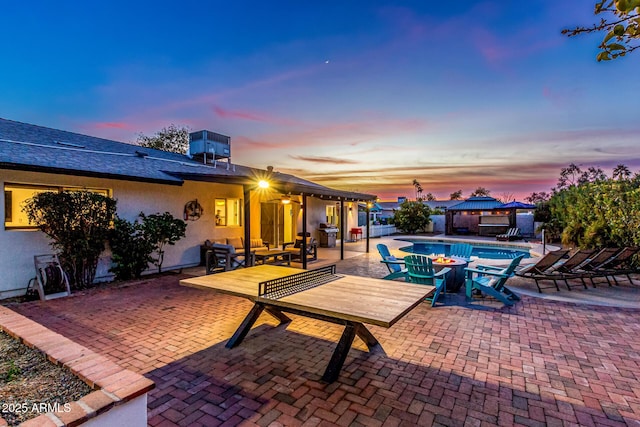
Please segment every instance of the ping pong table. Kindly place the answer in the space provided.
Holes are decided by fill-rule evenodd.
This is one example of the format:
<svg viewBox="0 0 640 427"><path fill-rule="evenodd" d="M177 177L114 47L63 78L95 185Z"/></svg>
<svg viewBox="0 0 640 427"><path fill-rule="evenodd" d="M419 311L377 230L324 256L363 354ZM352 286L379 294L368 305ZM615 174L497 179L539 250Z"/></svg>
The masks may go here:
<svg viewBox="0 0 640 427"><path fill-rule="evenodd" d="M181 285L224 293L249 299L255 304L225 346L231 348L239 346L263 311L273 316L279 321L279 325L292 322L285 312L344 325L344 330L322 377L323 382L331 383L337 379L355 337L360 337L370 351L379 346L379 342L363 323L389 328L425 299L435 288L431 286L348 275L336 274L335 264L309 271L284 266L260 265L254 267L180 280Z"/></svg>

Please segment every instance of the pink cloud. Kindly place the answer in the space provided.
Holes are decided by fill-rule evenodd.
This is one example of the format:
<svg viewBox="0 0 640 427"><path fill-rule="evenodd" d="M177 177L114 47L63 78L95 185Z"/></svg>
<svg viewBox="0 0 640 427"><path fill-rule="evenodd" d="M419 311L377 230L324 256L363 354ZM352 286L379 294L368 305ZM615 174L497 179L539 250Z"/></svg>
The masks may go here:
<svg viewBox="0 0 640 427"><path fill-rule="evenodd" d="M571 105L580 99L583 91L576 89L567 89L559 90L553 89L549 87L544 87L542 90L543 97L547 99L553 105L557 107L566 107Z"/></svg>
<svg viewBox="0 0 640 427"><path fill-rule="evenodd" d="M350 140L350 145L356 145L382 136L395 135L395 136L414 133L428 128L430 123L426 120L413 118L407 119L387 119L379 117L370 117L359 120L339 123L328 123L320 125L312 126L305 130L280 136L286 139L289 138L298 142L298 144L310 143L316 141L321 141L325 144L329 144L344 145L345 139Z"/></svg>
<svg viewBox="0 0 640 427"><path fill-rule="evenodd" d="M358 162L346 159L339 158L335 157L308 156L290 156L293 158L299 160L316 163L330 164L332 165L339 164L343 165L344 164L357 164Z"/></svg>
<svg viewBox="0 0 640 427"><path fill-rule="evenodd" d="M130 124L121 122L95 122L97 123L89 124L88 126L95 129L115 129L130 130L133 128Z"/></svg>
<svg viewBox="0 0 640 427"><path fill-rule="evenodd" d="M245 110L233 110L225 109L219 106L215 105L212 108L215 115L223 119L235 119L252 121L289 126L295 125L299 123L291 119L278 117L270 114L256 112Z"/></svg>
<svg viewBox="0 0 640 427"><path fill-rule="evenodd" d="M233 143L235 148L240 150L251 149L263 149L284 148L288 147L285 145L274 143L260 139L256 139L245 136L240 135L233 137Z"/></svg>
<svg viewBox="0 0 640 427"><path fill-rule="evenodd" d="M237 111L227 110L222 108L218 106L213 106L212 108L215 114L219 117L227 119L241 119L261 122L266 121L265 117L257 114L243 111Z"/></svg>
<svg viewBox="0 0 640 427"><path fill-rule="evenodd" d="M406 7L388 6L380 9L380 14L384 19L389 21L392 26L403 33L405 37L411 40L418 41L422 39L429 34L431 26L428 25L423 18L419 16L412 10Z"/></svg>
<svg viewBox="0 0 640 427"><path fill-rule="evenodd" d="M262 133L259 139L241 135L234 136L234 145L242 150L249 149L270 149L279 148L284 149L299 148L303 146L311 147L315 144L321 143L323 147L330 146L344 147L345 145L356 146L384 136L412 134L429 128L432 124L425 119L415 118L404 119L384 118L377 114L369 114L360 120L337 123L327 123L317 124L301 122L291 122L291 127L297 127L298 131L290 127L277 132L267 133ZM370 152L376 148L367 147L366 151Z"/></svg>
<svg viewBox="0 0 640 427"><path fill-rule="evenodd" d="M363 169L312 173L304 169L289 170L285 171L329 187L374 194L383 199L394 199L399 195L414 197L414 190L411 184L413 179L418 179L425 191L433 193L440 199L447 199L452 192L462 190L465 198L479 186L487 187L493 196L512 195L521 201L533 191L548 191L555 185L561 165L540 163L535 165L487 165L486 170L479 170L475 165L463 166L449 165L433 167L421 167L415 166Z"/></svg>
<svg viewBox="0 0 640 427"><path fill-rule="evenodd" d="M179 120L160 117L148 118L144 116L126 116L119 119L121 120L110 122L92 122L78 123L73 120L72 128L75 128L86 134L117 141L128 142L134 142L140 133L150 135L171 124L179 126L185 126L192 131L194 123L190 120Z"/></svg>

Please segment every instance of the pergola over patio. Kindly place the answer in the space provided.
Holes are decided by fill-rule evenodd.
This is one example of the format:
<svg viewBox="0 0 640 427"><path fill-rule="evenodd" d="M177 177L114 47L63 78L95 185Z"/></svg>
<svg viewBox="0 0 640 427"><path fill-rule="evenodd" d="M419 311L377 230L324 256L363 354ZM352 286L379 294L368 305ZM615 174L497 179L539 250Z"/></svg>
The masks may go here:
<svg viewBox="0 0 640 427"><path fill-rule="evenodd" d="M288 198L293 197L299 198L300 206L307 206L307 198L314 198L322 200L335 202L339 207L340 223L340 235L345 236L346 232L344 222L346 209L345 202L352 203L364 202L368 206L372 205L378 197L375 195L334 189L288 174L275 171L270 167L265 170L250 168L238 168L225 175L187 174L183 173L179 175L183 179L239 185L243 187L245 207L244 212L244 237L247 242L251 239L251 227L252 221L250 204L251 194L259 191L260 181L264 182L270 190L274 191L278 194ZM308 209L301 209L301 226L300 233L307 236L310 231L307 218ZM369 221L367 221L366 252L369 252ZM344 244L340 244L340 259L344 259ZM302 268L307 269L307 257L302 257ZM302 239L302 252L306 251L306 240ZM245 256L249 256L250 247L246 246L245 251Z"/></svg>
<svg viewBox="0 0 640 427"><path fill-rule="evenodd" d="M509 228L513 228L517 226L516 215L518 210L531 210L536 206L514 201L506 204L492 197L486 196L479 196L477 197L472 197L447 209L445 217L445 234L449 235L456 234L474 234L482 236L492 236L505 233Z"/></svg>

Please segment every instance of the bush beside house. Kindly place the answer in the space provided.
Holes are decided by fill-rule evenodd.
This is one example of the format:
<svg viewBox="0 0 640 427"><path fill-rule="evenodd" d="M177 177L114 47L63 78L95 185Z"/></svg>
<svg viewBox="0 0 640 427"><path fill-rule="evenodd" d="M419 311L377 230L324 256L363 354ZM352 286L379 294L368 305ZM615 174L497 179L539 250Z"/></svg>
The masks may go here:
<svg viewBox="0 0 640 427"><path fill-rule="evenodd" d="M84 288L93 283L100 254L104 251L109 232L116 208L116 200L94 192L84 191L72 191L52 192L46 191L34 195L27 203L23 210L27 215L30 222L36 226L51 239L50 245L59 253L60 260L69 277L72 288L79 289Z"/></svg>

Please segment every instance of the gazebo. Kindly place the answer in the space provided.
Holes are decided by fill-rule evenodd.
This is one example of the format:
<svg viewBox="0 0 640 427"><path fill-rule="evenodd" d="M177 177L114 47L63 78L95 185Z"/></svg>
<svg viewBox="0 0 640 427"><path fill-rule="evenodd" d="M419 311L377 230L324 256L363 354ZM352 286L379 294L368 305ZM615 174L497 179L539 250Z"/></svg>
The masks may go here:
<svg viewBox="0 0 640 427"><path fill-rule="evenodd" d="M513 201L502 205L499 207L500 211L508 212L509 218L509 223L514 225L510 225L510 227L518 227L517 215L518 211L531 211L536 209L536 205L530 204L525 203L517 201Z"/></svg>
<svg viewBox="0 0 640 427"><path fill-rule="evenodd" d="M518 210L528 210L535 209L535 205L526 204L521 202L514 201L505 204L492 197L486 196L480 196L478 197L472 197L447 209L445 219L445 234L475 234L481 236L493 236L504 233L510 228L517 227L516 216Z"/></svg>

